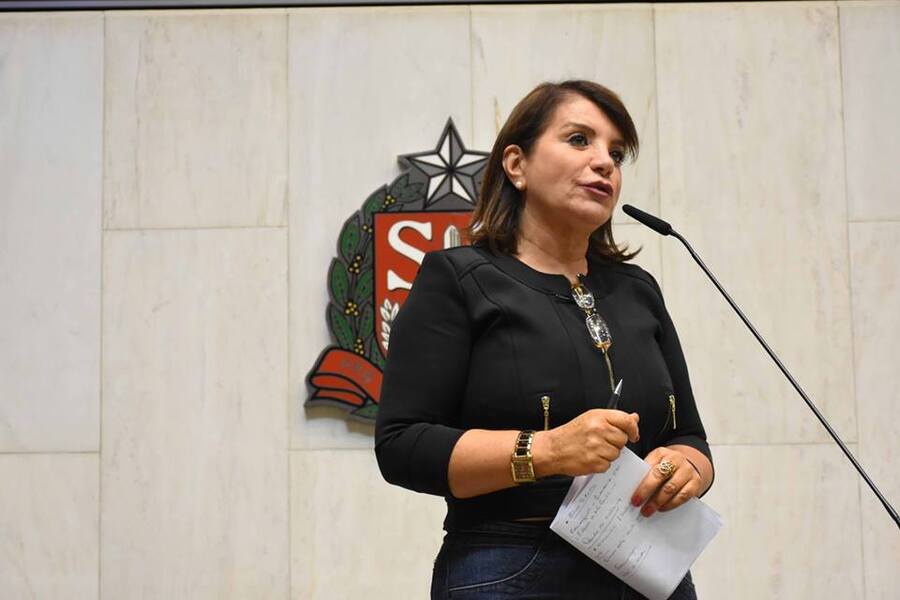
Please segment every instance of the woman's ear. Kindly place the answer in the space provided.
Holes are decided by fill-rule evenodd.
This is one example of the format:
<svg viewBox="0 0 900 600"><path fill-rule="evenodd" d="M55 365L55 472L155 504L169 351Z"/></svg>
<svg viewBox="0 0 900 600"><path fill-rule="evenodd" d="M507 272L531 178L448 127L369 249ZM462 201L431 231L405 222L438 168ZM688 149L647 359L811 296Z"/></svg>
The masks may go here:
<svg viewBox="0 0 900 600"><path fill-rule="evenodd" d="M507 176L512 183L519 189L524 189L525 183L525 164L526 160L521 148L517 145L509 145L504 149L502 163Z"/></svg>

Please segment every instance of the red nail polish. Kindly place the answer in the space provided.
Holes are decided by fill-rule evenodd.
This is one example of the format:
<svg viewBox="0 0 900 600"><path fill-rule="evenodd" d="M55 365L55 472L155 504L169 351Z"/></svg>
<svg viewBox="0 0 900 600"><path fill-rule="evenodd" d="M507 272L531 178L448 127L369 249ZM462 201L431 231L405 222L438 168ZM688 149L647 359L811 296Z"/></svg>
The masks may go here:
<svg viewBox="0 0 900 600"><path fill-rule="evenodd" d="M634 507L640 506L642 502L642 499L636 494L632 496L631 502Z"/></svg>
<svg viewBox="0 0 900 600"><path fill-rule="evenodd" d="M655 512L655 508L652 507L648 505L641 510L641 514L644 516L649 518Z"/></svg>

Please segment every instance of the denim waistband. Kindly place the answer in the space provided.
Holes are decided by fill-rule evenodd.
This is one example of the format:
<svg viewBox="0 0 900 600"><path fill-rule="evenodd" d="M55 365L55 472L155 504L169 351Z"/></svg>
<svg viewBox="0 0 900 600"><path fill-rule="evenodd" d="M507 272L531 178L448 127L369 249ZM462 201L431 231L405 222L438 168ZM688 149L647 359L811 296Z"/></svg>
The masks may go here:
<svg viewBox="0 0 900 600"><path fill-rule="evenodd" d="M470 525L447 532L454 534L480 533L485 534L501 534L507 536L513 536L534 539L541 538L552 532L549 528L550 522L492 521L487 521L473 525Z"/></svg>

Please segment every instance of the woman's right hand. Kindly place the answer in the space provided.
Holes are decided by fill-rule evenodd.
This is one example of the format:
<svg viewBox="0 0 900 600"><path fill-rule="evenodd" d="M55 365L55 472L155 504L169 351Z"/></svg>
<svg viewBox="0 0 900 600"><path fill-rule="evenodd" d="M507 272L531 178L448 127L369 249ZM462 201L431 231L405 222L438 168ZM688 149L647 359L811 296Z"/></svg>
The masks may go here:
<svg viewBox="0 0 900 600"><path fill-rule="evenodd" d="M536 432L534 439L532 452L535 471L537 477L560 474L571 476L605 472L628 441L637 442L639 438L638 422L640 416L636 413L627 413L619 410L593 409L587 411L565 424L550 430Z"/></svg>

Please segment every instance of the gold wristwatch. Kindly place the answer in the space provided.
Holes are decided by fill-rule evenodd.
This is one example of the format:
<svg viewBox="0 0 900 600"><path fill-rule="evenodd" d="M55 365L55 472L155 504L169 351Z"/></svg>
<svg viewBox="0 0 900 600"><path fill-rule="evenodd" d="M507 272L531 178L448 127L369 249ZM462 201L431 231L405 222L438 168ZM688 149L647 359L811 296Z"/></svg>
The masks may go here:
<svg viewBox="0 0 900 600"><path fill-rule="evenodd" d="M511 459L511 466L512 478L515 483L527 483L536 481L533 464L532 447L535 433L532 429L519 432Z"/></svg>

